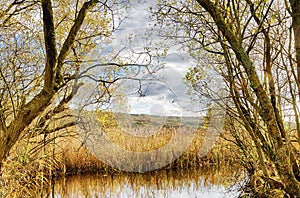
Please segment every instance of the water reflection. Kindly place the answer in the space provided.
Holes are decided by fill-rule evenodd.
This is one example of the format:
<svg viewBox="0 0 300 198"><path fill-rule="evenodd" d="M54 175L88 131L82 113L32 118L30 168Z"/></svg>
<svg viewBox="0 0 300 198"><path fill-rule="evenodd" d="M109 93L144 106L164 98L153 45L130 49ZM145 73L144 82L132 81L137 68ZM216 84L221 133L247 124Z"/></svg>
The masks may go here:
<svg viewBox="0 0 300 198"><path fill-rule="evenodd" d="M238 192L228 192L227 188L233 184L233 179L239 172L236 168L230 167L232 168L220 169L205 169L173 170L163 170L145 173L144 174L134 173L98 174L79 175L66 177L56 180L49 197L63 198L68 197L105 197L112 198L117 197L130 198L135 197L139 198L150 197L208 197L212 198L217 197L237 197Z"/></svg>

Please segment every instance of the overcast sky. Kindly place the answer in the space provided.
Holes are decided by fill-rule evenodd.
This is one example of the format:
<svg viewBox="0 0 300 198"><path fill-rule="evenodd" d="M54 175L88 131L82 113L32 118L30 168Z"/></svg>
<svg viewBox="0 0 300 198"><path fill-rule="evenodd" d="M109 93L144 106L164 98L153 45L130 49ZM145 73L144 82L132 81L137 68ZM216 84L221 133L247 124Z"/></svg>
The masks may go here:
<svg viewBox="0 0 300 198"><path fill-rule="evenodd" d="M160 80L154 81L148 81L142 82L142 95L137 94L136 91L139 84L137 81L124 81L117 92L126 96L126 100L112 100L112 107L114 111L124 112L134 114L148 114L168 116L170 115L177 116L199 116L205 107L205 102L200 103L192 102L191 98L192 96L187 94L187 87L184 82L184 77L189 68L196 64L192 58L191 58L180 49L180 46L175 46L169 50L164 62L165 62L165 67L157 72L156 77ZM112 50L118 51L129 46L128 38L130 34L132 38L132 42L131 42L133 50L140 51L150 42L168 42L158 37L155 33L151 36L145 36L149 26L149 14L147 10L149 6L155 6L155 1L147 1L143 3L137 3L137 1L133 1L133 6L127 13L128 17L114 34L114 38L111 43L105 45L108 54ZM87 88L81 90L77 96L81 100L73 100L82 102L82 97L86 100L94 93L93 86L88 85ZM131 53L130 49L124 49L120 55L133 59L137 58ZM99 52L95 51L90 53L93 56ZM159 45L153 46L159 49ZM153 63L155 67L155 61Z"/></svg>
<svg viewBox="0 0 300 198"><path fill-rule="evenodd" d="M182 52L175 48L170 50L164 62L166 63L164 68L158 71L157 75L161 81L144 82L142 87L143 97L136 95L128 95L128 109L129 113L136 114L172 115L180 116L185 115L198 115L199 105L195 103L192 104L190 98L191 96L187 94L187 88L184 82L184 77L189 67L190 67L194 64L192 59ZM155 1L148 1L145 3L135 3L129 12L129 18L123 22L119 31L116 32L114 40L112 44L115 49L121 43L126 43L126 37L129 34L133 34L133 44L136 48L143 47L146 43L145 39L152 40L157 43L160 39L155 34L149 38L144 36L149 26L149 14L147 10L150 5L155 6ZM123 92L128 94L133 93L136 83L127 83L131 85ZM117 103L114 107L118 108Z"/></svg>

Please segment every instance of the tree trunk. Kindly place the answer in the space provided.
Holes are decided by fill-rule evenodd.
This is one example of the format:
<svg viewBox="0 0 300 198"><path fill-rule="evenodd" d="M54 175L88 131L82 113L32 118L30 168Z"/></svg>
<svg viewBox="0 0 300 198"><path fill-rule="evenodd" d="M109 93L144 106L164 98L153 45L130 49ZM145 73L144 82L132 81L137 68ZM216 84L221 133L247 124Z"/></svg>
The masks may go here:
<svg viewBox="0 0 300 198"><path fill-rule="evenodd" d="M54 95L54 93L49 94L49 93L43 90L28 103L23 106L19 111L16 117L7 128L5 131L1 131L0 148L0 171L2 167L2 164L6 159L8 156L10 151L14 145L15 145L19 138L23 130L30 125L33 120L41 114L44 110L51 102Z"/></svg>
<svg viewBox="0 0 300 198"><path fill-rule="evenodd" d="M60 75L60 67L62 67L64 61L82 25L88 10L100 2L97 0L92 0L85 2L80 10L78 15L63 45L63 47L58 56L56 38L52 4L51 0L42 0L41 2L42 6L44 38L46 55L45 57L44 82L43 89L30 101L26 104L22 106L17 110L17 114L8 127L2 120L1 111L0 114L0 170L1 172L2 165L8 156L11 149L17 142L23 130L31 124L33 120L39 116L43 112L46 107L50 105L57 91L57 85L61 83L59 79Z"/></svg>
<svg viewBox="0 0 300 198"><path fill-rule="evenodd" d="M253 92L256 96L259 102L259 106L260 110L258 111L267 129L270 138L276 152L274 156L271 153L267 152L266 153L272 161L271 163L275 165L281 179L285 185L285 190L287 194L297 197L300 197L300 184L295 177L292 168L290 157L293 153L288 149L288 143L283 141L282 133L281 133L273 106L271 101L268 95L264 89L259 79L256 69L247 53L242 44L237 38L232 30L234 29L230 24L226 23L225 19L222 15L220 10L212 1L208 0L196 0L210 15L213 19L218 28L226 39L234 52L236 57L239 61L244 69L247 75L251 88ZM299 8L299 14L300 12L300 6L298 2L294 4ZM299 41L299 56L300 54L300 39ZM298 64L300 69L300 55ZM299 27L299 36L300 34L300 25ZM300 18L299 20L299 26L300 24Z"/></svg>
<svg viewBox="0 0 300 198"><path fill-rule="evenodd" d="M299 98L300 100L300 1L298 0L290 0L290 3L292 11L291 16L292 14L292 26L294 34L294 44L296 52L297 70L297 81Z"/></svg>

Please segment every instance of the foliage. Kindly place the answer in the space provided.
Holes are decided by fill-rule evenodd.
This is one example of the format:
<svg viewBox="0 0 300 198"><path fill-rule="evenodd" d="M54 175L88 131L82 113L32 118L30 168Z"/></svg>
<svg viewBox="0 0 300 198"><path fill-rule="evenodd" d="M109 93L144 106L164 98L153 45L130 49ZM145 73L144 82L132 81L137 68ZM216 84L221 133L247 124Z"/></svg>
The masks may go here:
<svg viewBox="0 0 300 198"><path fill-rule="evenodd" d="M53 0L30 1L20 0L10 0L0 3L0 54L1 58L0 79L0 175L11 174L20 175L25 177L42 169L40 164L47 165L46 154L41 161L39 155L48 144L53 145L59 137L71 136L74 134L62 129L73 127L78 120L70 118L75 114L70 114L67 110L70 103L77 95L79 91L84 92L84 89L94 88L92 99L85 104L82 108L92 104L102 105L109 102L116 89L122 81L129 78L140 82L143 78L140 73L154 72L160 65L155 65L155 69L151 69L152 60L148 57L153 55L148 50L136 52L140 56L147 57L148 61L139 59L135 56L128 58L123 54L135 54L130 45L120 49L114 49L109 46L112 38L122 22L127 16L126 10L131 4L127 0L119 1L79 0L75 1L65 0L61 1ZM27 162L29 156L32 167L40 167L31 171L28 167L28 172L18 167ZM14 152L19 149L24 149L22 156ZM3 167L13 167L11 171Z"/></svg>
<svg viewBox="0 0 300 198"><path fill-rule="evenodd" d="M298 46L299 42L299 21L297 17L299 12L299 1L294 1L284 4L280 1L253 1L249 0L223 1L200 0L194 1L171 1L166 0L158 2L157 9L152 8L153 16L162 28L161 35L181 43L198 64L196 67L190 69L186 76L187 81L194 93L211 99L227 110L232 136L230 140L238 146L242 155L243 164L252 176L260 178L263 183L252 182L254 191L261 191L265 195L274 190L283 192L292 196L300 196L299 171L299 162L300 126L299 122L300 80L300 63ZM217 94L214 86L207 86L207 68L222 77L227 87L227 93L225 97ZM263 186L266 190L259 190Z"/></svg>
<svg viewBox="0 0 300 198"><path fill-rule="evenodd" d="M1 58L0 81L0 165L4 162L13 146L24 136L33 138L40 135L48 135L56 131L55 129L48 130L50 120L56 115L66 110L69 104L79 91L83 89L94 88L93 94L82 108L92 104L102 105L109 102L120 82L126 79L141 81L143 77L140 73L155 72L151 67L150 52L137 51L139 56L148 57L149 60L141 60L132 55L136 52L130 51L130 46L124 46L127 48L115 49L109 46L114 33L126 16L126 11L130 4L126 1L102 1L94 0L86 1L82 0L74 1L67 0L63 1L19 1L13 0L1 3L0 26L1 37L0 42L0 54ZM64 127L72 126L76 123L72 122L63 126L56 126L58 130ZM133 58L123 57L124 54L131 54Z"/></svg>

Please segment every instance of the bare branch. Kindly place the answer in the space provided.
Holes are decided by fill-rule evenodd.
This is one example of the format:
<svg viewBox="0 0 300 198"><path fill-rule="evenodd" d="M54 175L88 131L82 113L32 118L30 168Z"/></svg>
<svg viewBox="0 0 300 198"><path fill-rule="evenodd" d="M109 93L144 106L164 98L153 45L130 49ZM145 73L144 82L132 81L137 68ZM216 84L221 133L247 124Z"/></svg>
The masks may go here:
<svg viewBox="0 0 300 198"><path fill-rule="evenodd" d="M42 3L43 12L44 32L45 45L46 55L45 78L44 76L44 90L49 93L53 92L54 90L54 81L56 68L57 54L56 43L55 34L55 30L51 0L43 0Z"/></svg>
<svg viewBox="0 0 300 198"><path fill-rule="evenodd" d="M62 82L61 71L64 61L68 54L74 42L76 36L83 22L87 12L89 12L87 11L99 1L97 0L90 0L92 1L85 2L80 10L76 19L69 33L67 38L64 43L62 48L59 54L58 59L56 71L56 83L58 84Z"/></svg>

